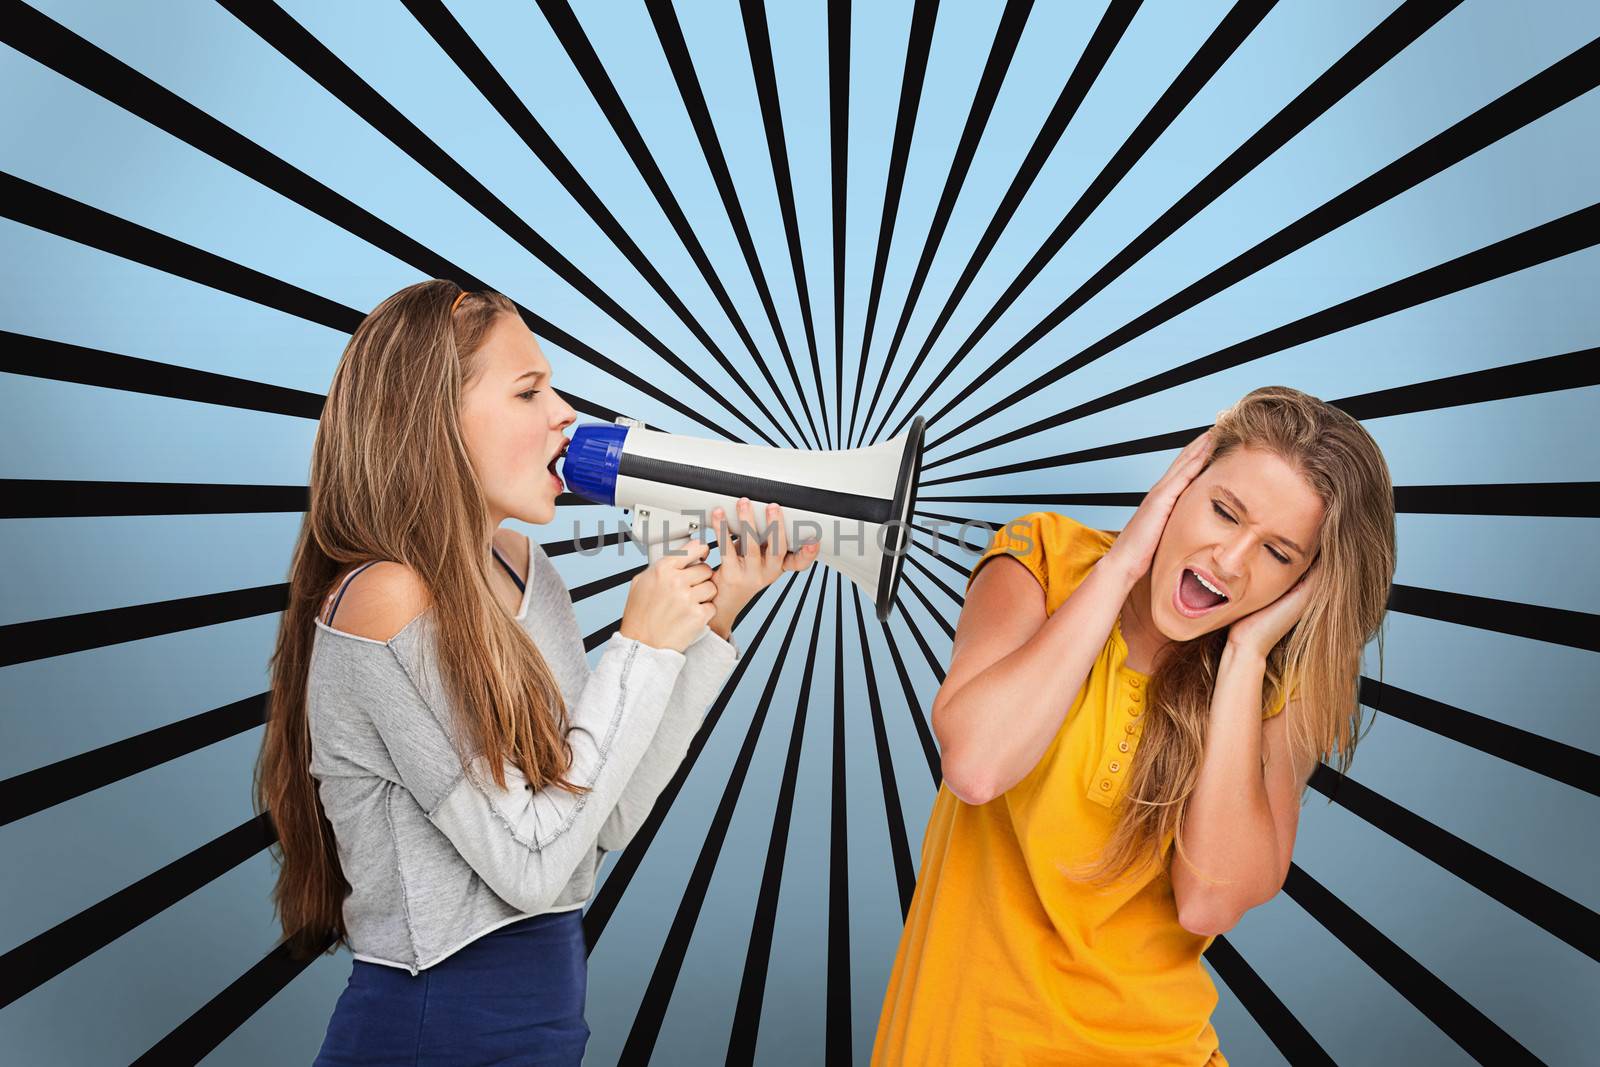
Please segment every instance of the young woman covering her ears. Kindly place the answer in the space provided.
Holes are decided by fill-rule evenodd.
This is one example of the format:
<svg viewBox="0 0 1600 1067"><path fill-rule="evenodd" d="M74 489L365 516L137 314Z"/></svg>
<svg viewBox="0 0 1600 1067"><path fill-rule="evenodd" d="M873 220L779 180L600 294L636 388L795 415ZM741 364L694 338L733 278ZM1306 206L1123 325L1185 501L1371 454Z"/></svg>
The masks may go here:
<svg viewBox="0 0 1600 1067"><path fill-rule="evenodd" d="M1358 686L1362 649L1380 629L1395 565L1394 506L1389 472L1375 441L1350 415L1294 388L1266 387L1249 393L1185 448L1120 531L1101 531L1057 513L1034 512L1002 528L972 570L947 675L931 708L945 775L925 833L919 875L882 1007L872 1064L1137 1067L1226 1065L1210 1016L1218 996L1199 959L1215 937L1279 891L1288 873L1302 795L1312 768L1336 752L1345 770L1361 731Z"/></svg>
<svg viewBox="0 0 1600 1067"><path fill-rule="evenodd" d="M707 708L738 661L731 624L755 594L785 571L809 566L816 550L789 552L781 541L724 553L713 572L704 542L692 541L631 579L622 619L591 672L569 592L539 544L501 525L510 517L536 526L551 523L562 484L553 471L576 415L552 386L553 369L507 297L436 280L409 286L380 303L356 329L335 372L313 448L309 509L292 560L289 598L273 658L269 718L256 776L256 798L277 827L282 862L273 898L286 935L300 953L345 944L355 956L351 977L333 1012L317 1064L580 1063L589 1032L583 1016L587 956L580 918L603 853L627 844L680 764ZM720 545L728 545L721 513L714 515Z"/></svg>

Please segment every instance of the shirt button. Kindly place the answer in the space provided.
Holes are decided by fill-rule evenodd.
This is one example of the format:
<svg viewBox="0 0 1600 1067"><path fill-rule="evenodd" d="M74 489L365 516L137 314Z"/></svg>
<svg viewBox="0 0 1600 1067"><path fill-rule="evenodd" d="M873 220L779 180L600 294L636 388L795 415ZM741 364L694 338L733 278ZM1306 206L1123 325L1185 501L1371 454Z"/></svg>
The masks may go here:
<svg viewBox="0 0 1600 1067"><path fill-rule="evenodd" d="M1125 725L1125 732L1130 735L1134 734L1136 730L1136 723L1130 722Z"/></svg>
<svg viewBox="0 0 1600 1067"><path fill-rule="evenodd" d="M1120 767L1120 762L1114 760L1110 762L1109 767L1110 771L1114 773L1119 771Z"/></svg>
<svg viewBox="0 0 1600 1067"><path fill-rule="evenodd" d="M1144 710L1141 706L1135 705L1130 709L1129 714L1136 718L1142 715Z"/></svg>
<svg viewBox="0 0 1600 1067"><path fill-rule="evenodd" d="M1130 698L1133 702L1138 703L1142 702L1142 692L1138 691L1135 691L1130 694Z"/></svg>
<svg viewBox="0 0 1600 1067"><path fill-rule="evenodd" d="M1107 791L1111 788L1111 784L1109 780L1102 780L1100 784L1101 791Z"/></svg>
<svg viewBox="0 0 1600 1067"><path fill-rule="evenodd" d="M1125 740L1119 743L1118 747L1120 751L1125 753L1129 751L1130 747L1128 742Z"/></svg>
<svg viewBox="0 0 1600 1067"><path fill-rule="evenodd" d="M1140 687L1141 683L1140 679L1136 678L1130 678L1129 681L1131 686L1136 689Z"/></svg>

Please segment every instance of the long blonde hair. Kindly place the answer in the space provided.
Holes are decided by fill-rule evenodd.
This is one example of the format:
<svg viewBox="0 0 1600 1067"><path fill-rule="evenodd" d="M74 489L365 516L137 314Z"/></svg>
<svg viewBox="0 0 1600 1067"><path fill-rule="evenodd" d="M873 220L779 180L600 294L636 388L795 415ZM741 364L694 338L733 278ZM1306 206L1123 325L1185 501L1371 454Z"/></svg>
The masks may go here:
<svg viewBox="0 0 1600 1067"><path fill-rule="evenodd" d="M1255 389L1217 417L1210 464L1244 447L1277 455L1300 473L1325 506L1319 542L1320 565L1303 616L1267 655L1262 697L1264 708L1287 690L1298 702L1283 712L1296 765L1308 767L1311 758L1327 761L1336 752L1340 774L1347 770L1362 732L1358 694L1362 649L1376 636L1382 678L1382 625L1396 561L1393 490L1387 465L1377 444L1357 419L1311 395L1289 387L1272 386ZM1200 773L1212 698L1227 637L1226 628L1163 648L1147 689L1148 710L1114 831L1096 862L1073 875L1105 886L1136 867L1162 860L1168 843L1194 869L1183 849L1182 820ZM1199 876L1215 885L1229 881L1199 870Z"/></svg>
<svg viewBox="0 0 1600 1067"><path fill-rule="evenodd" d="M572 757L565 739L565 707L556 678L528 635L497 601L490 582L491 559L485 540L490 516L484 494L468 458L458 418L461 393L481 369L480 348L500 315L517 314L515 304L499 293L476 291L466 294L452 281L432 280L408 286L383 301L361 322L345 348L328 393L312 452L309 507L292 557L289 594L273 653L267 724L254 779L255 810L269 812L277 831L280 868L272 900L292 950L299 956L346 942L341 903L349 890L309 766L312 750L305 699L316 618L337 577L352 565L373 559L402 563L420 577L431 597L439 667L474 751L461 753L464 769L480 753L502 789L505 761L517 766L535 790L552 784L578 792L564 777Z"/></svg>

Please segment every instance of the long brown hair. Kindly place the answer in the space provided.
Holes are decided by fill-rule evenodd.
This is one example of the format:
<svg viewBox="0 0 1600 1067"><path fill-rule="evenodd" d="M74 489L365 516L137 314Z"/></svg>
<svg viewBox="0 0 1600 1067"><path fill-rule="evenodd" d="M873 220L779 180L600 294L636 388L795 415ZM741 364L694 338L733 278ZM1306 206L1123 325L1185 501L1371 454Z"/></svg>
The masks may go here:
<svg viewBox="0 0 1600 1067"><path fill-rule="evenodd" d="M1362 649L1376 636L1382 678L1382 625L1396 561L1393 490L1387 465L1377 444L1357 419L1311 395L1289 387L1271 386L1253 390L1216 418L1210 464L1241 448L1261 449L1279 457L1300 473L1325 506L1319 542L1320 565L1303 616L1268 654L1262 696L1264 707L1285 691L1298 702L1283 712L1294 762L1302 768L1337 753L1339 773L1346 772L1361 734L1362 711L1358 697ZM1167 843L1196 871L1183 849L1182 821L1200 772L1212 697L1228 635L1226 628L1163 648L1147 688L1148 711L1115 827L1097 862L1074 875L1103 886L1142 864L1161 860ZM1197 870L1200 878L1217 885L1230 880Z"/></svg>
<svg viewBox="0 0 1600 1067"><path fill-rule="evenodd" d="M464 444L457 413L461 395L482 368L477 354L498 317L518 311L501 293L478 291L466 294L452 281L432 280L408 286L383 301L357 326L334 373L312 450L309 506L291 561L288 598L273 653L267 724L254 778L255 810L269 812L278 834L279 875L271 898L293 952L301 955L346 943L341 904L349 889L312 774L306 688L319 610L339 575L364 560L395 561L413 570L430 594L440 670L474 751L461 753L464 769L476 754L483 755L497 785L505 787L504 762L518 767L535 790L551 784L579 792L564 777L572 757L565 739L565 706L556 679L528 635L497 601L490 582L489 510Z"/></svg>

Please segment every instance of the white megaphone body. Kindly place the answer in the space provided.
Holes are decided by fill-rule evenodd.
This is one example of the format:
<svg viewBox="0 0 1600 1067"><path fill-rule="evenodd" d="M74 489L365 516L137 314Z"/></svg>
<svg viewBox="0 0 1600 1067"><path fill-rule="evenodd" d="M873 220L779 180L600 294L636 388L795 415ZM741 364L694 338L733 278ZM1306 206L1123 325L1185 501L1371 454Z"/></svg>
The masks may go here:
<svg viewBox="0 0 1600 1067"><path fill-rule="evenodd" d="M854 449L808 450L729 443L650 430L638 421L619 417L616 424L586 424L575 427L563 460L563 478L569 490L592 502L620 507L631 513L628 533L654 563L670 546L707 528L713 509L723 507L729 531L739 534L738 499L746 496L752 501L755 539L766 540L765 504L780 504L790 550L807 540L820 541L818 559L854 582L873 599L878 620L888 618L910 540L910 520L922 465L923 417L917 416L903 436L881 444Z"/></svg>

